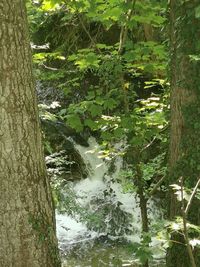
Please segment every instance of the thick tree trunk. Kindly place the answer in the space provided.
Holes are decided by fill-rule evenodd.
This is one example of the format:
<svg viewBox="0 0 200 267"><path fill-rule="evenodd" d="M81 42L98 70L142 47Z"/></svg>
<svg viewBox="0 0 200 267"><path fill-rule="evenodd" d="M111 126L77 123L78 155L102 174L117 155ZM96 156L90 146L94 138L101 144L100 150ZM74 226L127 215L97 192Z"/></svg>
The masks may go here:
<svg viewBox="0 0 200 267"><path fill-rule="evenodd" d="M193 62L189 57L196 54L196 46L195 41L198 37L200 32L200 24L198 25L194 15L195 8L198 4L198 1L188 1L186 6L180 2L175 0L170 0L170 16L171 26L170 30L171 44L171 122L170 145L170 156L169 161L171 177L171 182L178 182L179 177L184 177L190 180L189 183L191 186L195 184L199 175L199 162L198 155L194 155L195 149L199 148L193 145L200 143L198 123L199 118L194 118L198 115L200 102L199 85L199 63ZM170 217L172 218L179 213L175 199L172 199L170 207ZM193 25L193 31L190 35L190 30ZM193 161L191 165L190 160L193 156Z"/></svg>
<svg viewBox="0 0 200 267"><path fill-rule="evenodd" d="M196 100L195 92L190 90L185 83L185 80L190 67L188 55L178 49L178 45L180 47L181 36L177 36L180 34L181 35L180 29L177 29L177 25L176 21L178 17L177 13L180 8L180 4L175 0L171 0L170 3L170 30L171 52L171 84L171 116L170 149L170 156L169 160L170 170L172 176L177 163L181 156L181 141L184 134L184 124L183 107ZM170 210L170 219L177 215L178 211L177 210L178 208L176 198L173 193L171 197ZM189 81L192 77L188 77ZM178 180L174 181L178 183ZM175 178L180 178L179 176Z"/></svg>
<svg viewBox="0 0 200 267"><path fill-rule="evenodd" d="M199 53L198 42L200 31L200 21L195 18L195 8L199 5L199 1L196 0L184 2L175 0L170 0L170 19L171 25L170 30L171 52L171 118L170 151L170 157L169 161L170 167L170 184L174 183L178 184L181 176L185 182L185 186L193 188L199 176L199 165L200 159L199 148L200 142L199 129L200 98L199 87L199 62L191 60L191 57ZM167 267L192 267L188 255L185 242L184 237L177 232L172 235L173 246L168 250L167 259ZM170 219L174 219L177 216L181 216L180 203L177 202L175 195L171 191L170 200ZM199 224L199 204L193 206L188 218L192 223ZM191 215L192 211L195 211L195 216ZM196 256L197 263L199 261Z"/></svg>
<svg viewBox="0 0 200 267"><path fill-rule="evenodd" d="M0 3L0 180L1 178L0 188L0 266L5 267L55 267L60 266L57 249L57 242L55 234L55 221L51 194L44 163L37 107L33 79L30 48L28 39L27 24L25 8L25 1L21 0L2 0Z"/></svg>

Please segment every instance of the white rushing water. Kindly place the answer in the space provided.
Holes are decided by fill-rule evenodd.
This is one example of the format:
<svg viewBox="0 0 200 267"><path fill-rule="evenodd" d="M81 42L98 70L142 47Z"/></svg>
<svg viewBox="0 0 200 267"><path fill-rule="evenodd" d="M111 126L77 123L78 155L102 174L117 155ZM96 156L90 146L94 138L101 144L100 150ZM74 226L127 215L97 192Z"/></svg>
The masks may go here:
<svg viewBox="0 0 200 267"><path fill-rule="evenodd" d="M104 199L104 193L107 188L109 183L109 191L111 188L113 192L112 197L113 204L119 200L121 204L120 208L126 212L134 215L133 223L135 221L134 229L139 231L138 226L138 221L140 221L140 211L136 203L135 195L130 193L123 193L123 190L119 183L113 182L119 174L120 170L122 166L122 159L119 157L116 158L115 163L115 169L111 176L108 173L110 161L105 161L107 160L101 158L101 152L99 146L94 138L90 137L88 142L90 147L84 147L79 145L75 145L76 150L77 150L83 159L86 165L89 172L89 177L78 182L74 183L73 188L76 193L78 203L84 207L93 208L91 204L90 204L94 198ZM63 250L72 244L95 238L96 237L104 233L98 233L94 231L88 230L85 223L78 221L78 217L74 218L66 214L60 214L56 213L57 229L57 234L60 246ZM112 177L112 182L105 182L111 180ZM138 239L136 236L134 240Z"/></svg>
<svg viewBox="0 0 200 267"><path fill-rule="evenodd" d="M105 199L105 190L112 190L112 194L109 200L114 205L120 202L120 209L122 210L131 216L131 227L134 233L126 238L135 242L139 242L140 238L140 224L141 226L140 210L134 193L124 193L121 185L116 180L122 167L122 157L116 157L115 162L115 169L112 174L109 174L110 161L102 158L100 148L95 139L90 137L88 142L90 146L84 147L76 144L75 147L83 159L87 167L89 174L87 178L73 184L73 189L76 194L79 205L93 211L98 210L98 203L93 204L94 199L99 200ZM80 222L78 214L75 218L66 214L60 214L56 213L57 229L57 234L60 248L64 251L75 244L79 244L79 243L94 239L105 234L93 230L89 230L85 222ZM109 216L107 216L104 222L108 221ZM120 149L120 145L118 145L118 149Z"/></svg>

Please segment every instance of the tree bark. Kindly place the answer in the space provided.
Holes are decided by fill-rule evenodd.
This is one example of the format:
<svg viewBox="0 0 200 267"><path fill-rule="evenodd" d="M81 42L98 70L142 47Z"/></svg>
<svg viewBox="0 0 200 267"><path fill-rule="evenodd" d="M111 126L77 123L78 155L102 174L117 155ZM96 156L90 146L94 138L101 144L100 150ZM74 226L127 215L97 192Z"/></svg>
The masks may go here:
<svg viewBox="0 0 200 267"><path fill-rule="evenodd" d="M60 265L57 248L57 242L55 234L55 219L52 198L49 183L46 172L42 147L36 98L35 94L31 60L31 55L28 36L26 12L25 7L25 1L21 0L2 0L0 3L0 111L0 177L1 181L0 186L0 266L5 267L56 267Z"/></svg>
<svg viewBox="0 0 200 267"><path fill-rule="evenodd" d="M144 235L149 233L149 224L148 213L147 202L148 200L145 195L145 188L142 171L141 170L139 158L140 158L139 153L138 154L138 162L136 165L136 177L138 190L137 191L139 197L140 209L141 216L142 222L142 237L144 241ZM142 267L149 267L149 260L147 259L142 265ZM149 243L146 243L146 246L149 247Z"/></svg>
<svg viewBox="0 0 200 267"><path fill-rule="evenodd" d="M196 24L194 17L189 12L194 11L198 1L188 1L186 6L175 0L170 0L170 14L171 26L170 30L171 52L171 113L170 152L170 156L169 161L171 177L172 177L171 181L174 182L174 178L177 183L179 178L186 175L191 176L190 169L190 162L186 161L193 155L191 143L196 144L199 140L199 136L198 131L195 131L190 124L195 124L195 113L195 109L200 105L200 99L198 93L198 71L199 65L191 61L190 56L191 55L196 53L193 43L200 32L200 27L198 27L191 37L188 33L187 39L181 39L187 34L184 32L189 30L185 24L190 20L192 25ZM172 218L178 213L176 200L172 198L171 204L170 217ZM193 167L195 172L198 174L198 160L197 157ZM182 24L176 21L184 15L188 17L186 21L182 21ZM195 185L198 175L190 180L191 184ZM191 16L187 15L187 11ZM191 175L195 174L193 171ZM183 160L185 161L183 165Z"/></svg>
<svg viewBox="0 0 200 267"><path fill-rule="evenodd" d="M154 41L153 26L149 24L145 23L143 25L145 39L147 42L150 41Z"/></svg>
<svg viewBox="0 0 200 267"><path fill-rule="evenodd" d="M170 0L170 32L171 54L171 104L171 122L170 145L170 156L169 160L170 170L170 184L174 183L178 184L180 177L184 178L186 186L191 188L195 185L199 175L199 153L198 151L200 142L199 133L199 124L198 126L199 116L200 97L199 88L199 62L191 60L191 56L199 54L199 49L197 46L197 42L200 32L199 21L195 16L195 8L199 5L199 1L195 0L188 1ZM191 263L189 259L184 238L178 233L173 233L172 238L172 247L168 250L167 259L167 267L190 267ZM172 191L170 194L169 216L171 220L177 216L181 216L181 205L177 201L176 197ZM196 215L192 216L190 213L188 218L192 223L199 224L199 204L195 205L191 210Z"/></svg>

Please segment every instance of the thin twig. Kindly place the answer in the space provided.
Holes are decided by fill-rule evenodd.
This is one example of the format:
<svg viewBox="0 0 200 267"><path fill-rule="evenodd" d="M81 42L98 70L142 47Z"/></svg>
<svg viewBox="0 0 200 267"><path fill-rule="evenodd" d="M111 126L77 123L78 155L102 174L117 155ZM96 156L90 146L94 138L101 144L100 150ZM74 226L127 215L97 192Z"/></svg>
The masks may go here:
<svg viewBox="0 0 200 267"><path fill-rule="evenodd" d="M82 19L80 14L78 14L78 17L82 27L85 32L89 38L91 42L95 47L99 53L101 53L100 49L97 47L95 42L90 33L87 29Z"/></svg>
<svg viewBox="0 0 200 267"><path fill-rule="evenodd" d="M192 203L192 201L194 198L198 188L200 184L200 177L196 184L191 195L189 200L185 209L185 215L187 216Z"/></svg>
<svg viewBox="0 0 200 267"><path fill-rule="evenodd" d="M168 176L163 176L155 185L151 191L149 192L149 196L155 195L154 194L157 190L158 188L166 178Z"/></svg>
<svg viewBox="0 0 200 267"><path fill-rule="evenodd" d="M185 246L185 243L178 241L174 240L170 240L171 243L179 244Z"/></svg>
<svg viewBox="0 0 200 267"><path fill-rule="evenodd" d="M197 267L195 261L194 257L189 241L188 231L187 226L187 222L185 210L184 199L183 181L183 177L181 177L181 194L182 212L183 228L184 237L187 248L188 254L190 259L191 265L191 267Z"/></svg>
<svg viewBox="0 0 200 267"><path fill-rule="evenodd" d="M127 25L130 20L131 20L132 14L133 14L136 1L137 0L133 0L132 6L131 9L128 10L126 17L126 23L121 29L120 35L120 39L118 51L119 56L122 52L123 47L126 41L128 31L128 27Z"/></svg>
<svg viewBox="0 0 200 267"><path fill-rule="evenodd" d="M55 68L47 66L43 63L40 64L40 65L49 70L56 71L60 69L56 68Z"/></svg>
<svg viewBox="0 0 200 267"><path fill-rule="evenodd" d="M141 149L141 153L142 152L152 145L156 139L156 137L154 137L146 146Z"/></svg>

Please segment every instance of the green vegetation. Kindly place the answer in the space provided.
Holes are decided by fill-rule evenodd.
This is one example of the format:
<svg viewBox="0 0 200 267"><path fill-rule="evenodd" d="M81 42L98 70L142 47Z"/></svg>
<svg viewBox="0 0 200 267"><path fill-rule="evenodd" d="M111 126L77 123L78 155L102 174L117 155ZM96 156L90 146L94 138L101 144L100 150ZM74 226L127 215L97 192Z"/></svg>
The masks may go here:
<svg viewBox="0 0 200 267"><path fill-rule="evenodd" d="M72 136L86 145L88 136L95 136L101 146L103 157L113 160L117 155L123 157L124 167L118 179L126 191L134 192L138 195L142 218L141 227L142 231L141 242L133 244L131 249L144 267L148 267L154 253L150 245L153 236L160 236L169 252L173 242L178 242L185 248L184 255L190 259L180 266L168 260L168 266L180 267L198 266L199 259L199 195L197 178L199 177L199 67L199 27L200 7L198 3L189 5L191 1L181 1L174 7L172 1L170 10L166 0L104 0L48 0L38 1L34 0L27 3L28 15L31 35L35 76L38 82L38 92L40 104L40 115L44 129L44 143L49 165L56 170L51 176L54 196L57 207L62 212L66 211L80 215L81 220L86 221L91 229L99 230L104 226L103 221L104 215L120 211L110 203L99 208L99 214L91 214L77 205L75 193L69 188L67 180L73 180L78 155L63 154L61 149L69 147L69 142L64 137ZM169 152L169 144L173 137L170 133L170 91L171 87L179 87L191 92L185 96L193 99L179 108L184 114L184 123L177 118L180 128L185 127L180 144L180 155L171 162L173 146ZM148 204L151 199L157 200L158 206L164 215L165 221L152 225L148 215ZM116 149L115 144L122 140L126 141L126 147L120 151ZM84 165L80 160L79 172L83 178L88 175L84 171ZM173 209L169 199L173 198L177 211L170 217ZM171 94L171 107L179 95ZM192 66L188 67L184 60L188 56ZM180 13L173 18L173 8ZM172 118L177 110L172 108ZM175 248L175 253L180 250L180 245ZM121 234L128 231L128 227L122 230ZM171 187L175 190L170 197ZM129 218L123 225L129 224ZM63 187L68 194L63 194ZM178 78L174 81L175 72ZM101 199L94 200L101 203ZM196 208L198 212L194 216Z"/></svg>

